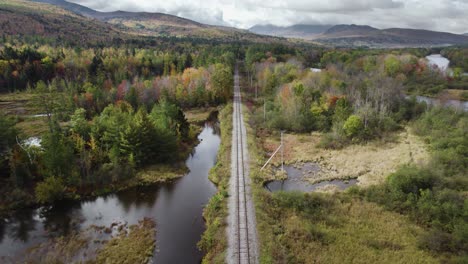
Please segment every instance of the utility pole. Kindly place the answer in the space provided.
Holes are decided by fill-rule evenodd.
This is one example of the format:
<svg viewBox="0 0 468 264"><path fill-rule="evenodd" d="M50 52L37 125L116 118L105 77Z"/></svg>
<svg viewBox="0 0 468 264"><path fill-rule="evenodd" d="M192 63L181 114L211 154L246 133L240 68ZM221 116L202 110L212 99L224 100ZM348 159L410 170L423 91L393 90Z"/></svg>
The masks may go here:
<svg viewBox="0 0 468 264"><path fill-rule="evenodd" d="M283 133L285 132L281 131L281 160L282 172L284 172L284 152Z"/></svg>

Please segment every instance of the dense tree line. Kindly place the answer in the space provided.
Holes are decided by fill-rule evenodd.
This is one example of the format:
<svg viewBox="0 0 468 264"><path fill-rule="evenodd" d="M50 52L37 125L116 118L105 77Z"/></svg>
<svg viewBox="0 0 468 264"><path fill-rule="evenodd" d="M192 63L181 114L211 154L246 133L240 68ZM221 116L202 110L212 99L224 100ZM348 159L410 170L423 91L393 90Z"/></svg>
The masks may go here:
<svg viewBox="0 0 468 264"><path fill-rule="evenodd" d="M107 80L117 85L123 81L138 78L145 80L157 76L165 76L178 74L191 67L206 67L213 64L219 63L233 67L236 60L235 53L224 47L209 49L196 49L190 48L171 51L152 49L122 48L92 48L88 49L76 48L55 48L51 46L42 46L38 47L30 46L16 46L6 45L0 51L0 92L24 90L29 86L33 86L39 81L49 82L55 78L62 79L67 82L72 82L80 85L86 82L90 82L101 87Z"/></svg>
<svg viewBox="0 0 468 264"><path fill-rule="evenodd" d="M468 48L464 47L466 48L448 48L441 51L441 54L449 59L451 63L450 66L456 68L460 68L460 70L464 72L468 72Z"/></svg>
<svg viewBox="0 0 468 264"><path fill-rule="evenodd" d="M298 60L292 59L285 63L277 63L272 57L255 64L256 80L259 90L265 99L265 107L258 110L257 123L264 123L268 128L282 129L299 132L318 131L330 132L324 140L325 146L338 147L350 140L366 140L382 136L399 128L402 121L407 121L421 113L425 109L412 100L405 100L404 92L408 92L408 87L405 83L405 76L419 70L418 63L411 55L381 55L363 57L350 64L330 64L320 73L313 72L308 68L304 68ZM431 74L435 76L441 75L431 70Z"/></svg>

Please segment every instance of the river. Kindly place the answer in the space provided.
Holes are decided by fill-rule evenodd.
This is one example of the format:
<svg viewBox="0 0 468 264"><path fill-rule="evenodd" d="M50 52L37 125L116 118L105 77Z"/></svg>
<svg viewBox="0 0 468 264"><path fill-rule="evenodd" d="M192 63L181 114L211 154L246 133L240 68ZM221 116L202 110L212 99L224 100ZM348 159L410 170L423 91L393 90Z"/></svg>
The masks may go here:
<svg viewBox="0 0 468 264"><path fill-rule="evenodd" d="M27 249L45 242L55 237L68 234L72 231L84 231L93 226L104 226L108 227L116 223L137 224L139 220L149 217L156 221L156 247L152 263L200 263L204 253L199 251L196 245L205 229L205 225L202 215L203 208L211 197L216 191L216 187L208 179L209 170L215 165L220 142L218 123L207 123L199 136L200 142L185 163L190 171L186 176L172 182L150 187L140 187L85 201L77 202L63 202L52 208L29 209L18 212L10 218L0 220L0 263L22 262L26 256ZM91 247L76 260L83 260L84 256L90 256L94 250L91 242Z"/></svg>
<svg viewBox="0 0 468 264"><path fill-rule="evenodd" d="M446 58L439 54L431 54L433 55L426 56L426 58L431 66L437 66L441 71L445 73L449 68L450 61Z"/></svg>
<svg viewBox="0 0 468 264"><path fill-rule="evenodd" d="M416 96L416 100L419 102L424 102L428 105L433 105L438 106L449 107L462 110L466 112L468 111L468 101L452 100L441 100L437 98L433 98L424 96ZM433 55L425 56L431 66L435 66L439 69L444 73L452 74L449 66L451 61L439 54L431 54Z"/></svg>
<svg viewBox="0 0 468 264"><path fill-rule="evenodd" d="M447 100L442 100L437 98L433 98L425 96L421 96L417 95L416 97L415 95L416 101L421 103L423 102L427 104L429 106L439 106L448 107L461 110L465 112L468 112L468 101L452 100L453 99ZM408 99L411 96L407 96Z"/></svg>

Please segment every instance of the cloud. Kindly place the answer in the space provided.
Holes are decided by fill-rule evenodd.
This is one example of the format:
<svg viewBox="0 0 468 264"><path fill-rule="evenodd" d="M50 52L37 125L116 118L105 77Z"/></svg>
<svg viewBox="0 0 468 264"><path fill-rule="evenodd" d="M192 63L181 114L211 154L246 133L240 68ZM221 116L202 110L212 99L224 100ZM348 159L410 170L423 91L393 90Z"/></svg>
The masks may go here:
<svg viewBox="0 0 468 264"><path fill-rule="evenodd" d="M117 10L134 11L161 12L183 17L204 23L220 25L226 25L243 28L248 28L256 24L272 24L282 26L287 26L298 23L307 24L365 24L380 28L401 27L411 27L423 29L464 33L468 32L468 0L329 0L233 0L167 0L163 1L143 0L67 0L101 11L113 11Z"/></svg>
<svg viewBox="0 0 468 264"><path fill-rule="evenodd" d="M314 0L310 1L296 0L283 1L279 0L272 0L274 1L269 1L263 6L284 10L291 10L301 12L317 12L340 13L347 13L359 11L370 11L376 9L384 9L399 8L405 5L401 2L396 2L392 0L379 0L375 1L363 0L346 1L340 0L330 0L326 1Z"/></svg>

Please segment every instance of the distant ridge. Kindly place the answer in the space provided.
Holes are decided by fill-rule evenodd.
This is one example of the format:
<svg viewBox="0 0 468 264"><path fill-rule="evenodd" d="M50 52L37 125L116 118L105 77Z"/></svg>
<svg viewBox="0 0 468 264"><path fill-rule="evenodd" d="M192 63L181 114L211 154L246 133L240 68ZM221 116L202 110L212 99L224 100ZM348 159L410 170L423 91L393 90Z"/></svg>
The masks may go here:
<svg viewBox="0 0 468 264"><path fill-rule="evenodd" d="M380 47L409 47L432 46L442 46L451 45L468 44L468 33L461 35L444 32L439 32L427 30L400 28L379 29L366 25L342 24L340 25L295 25L287 27L282 27L270 25L257 25L249 29L252 32L259 34L305 39L332 45L343 46L357 46Z"/></svg>
<svg viewBox="0 0 468 264"><path fill-rule="evenodd" d="M332 25L306 25L300 24L286 27L282 27L269 24L270 25L255 25L248 30L257 34L274 36L290 38L296 38L311 39L315 36L323 33L334 26Z"/></svg>
<svg viewBox="0 0 468 264"><path fill-rule="evenodd" d="M104 21L108 21L114 19L137 19L141 20L152 19L156 19L170 21L179 23L185 25L190 25L203 26L202 24L191 20L167 14L161 13L135 12L120 11L108 12L100 12L84 6L63 0L31 0L34 2L46 3L64 8L66 10L88 17L93 18Z"/></svg>
<svg viewBox="0 0 468 264"><path fill-rule="evenodd" d="M61 7L66 10L76 13L80 14L87 17L94 17L98 12L90 8L77 4L65 1L66 0L31 0L34 2L45 3L58 6Z"/></svg>
<svg viewBox="0 0 468 264"><path fill-rule="evenodd" d="M316 37L315 40L328 43L333 43L346 46L375 46L379 47L386 46L440 46L449 45L468 44L468 36L461 35L444 32L439 32L427 30L401 28L377 29L369 26L347 25L338 25L331 28L326 32Z"/></svg>
<svg viewBox="0 0 468 264"><path fill-rule="evenodd" d="M337 25L332 27L323 33L324 36L330 37L353 36L363 36L371 34L379 31L379 29L375 28L365 25L358 25L353 24L349 25Z"/></svg>

